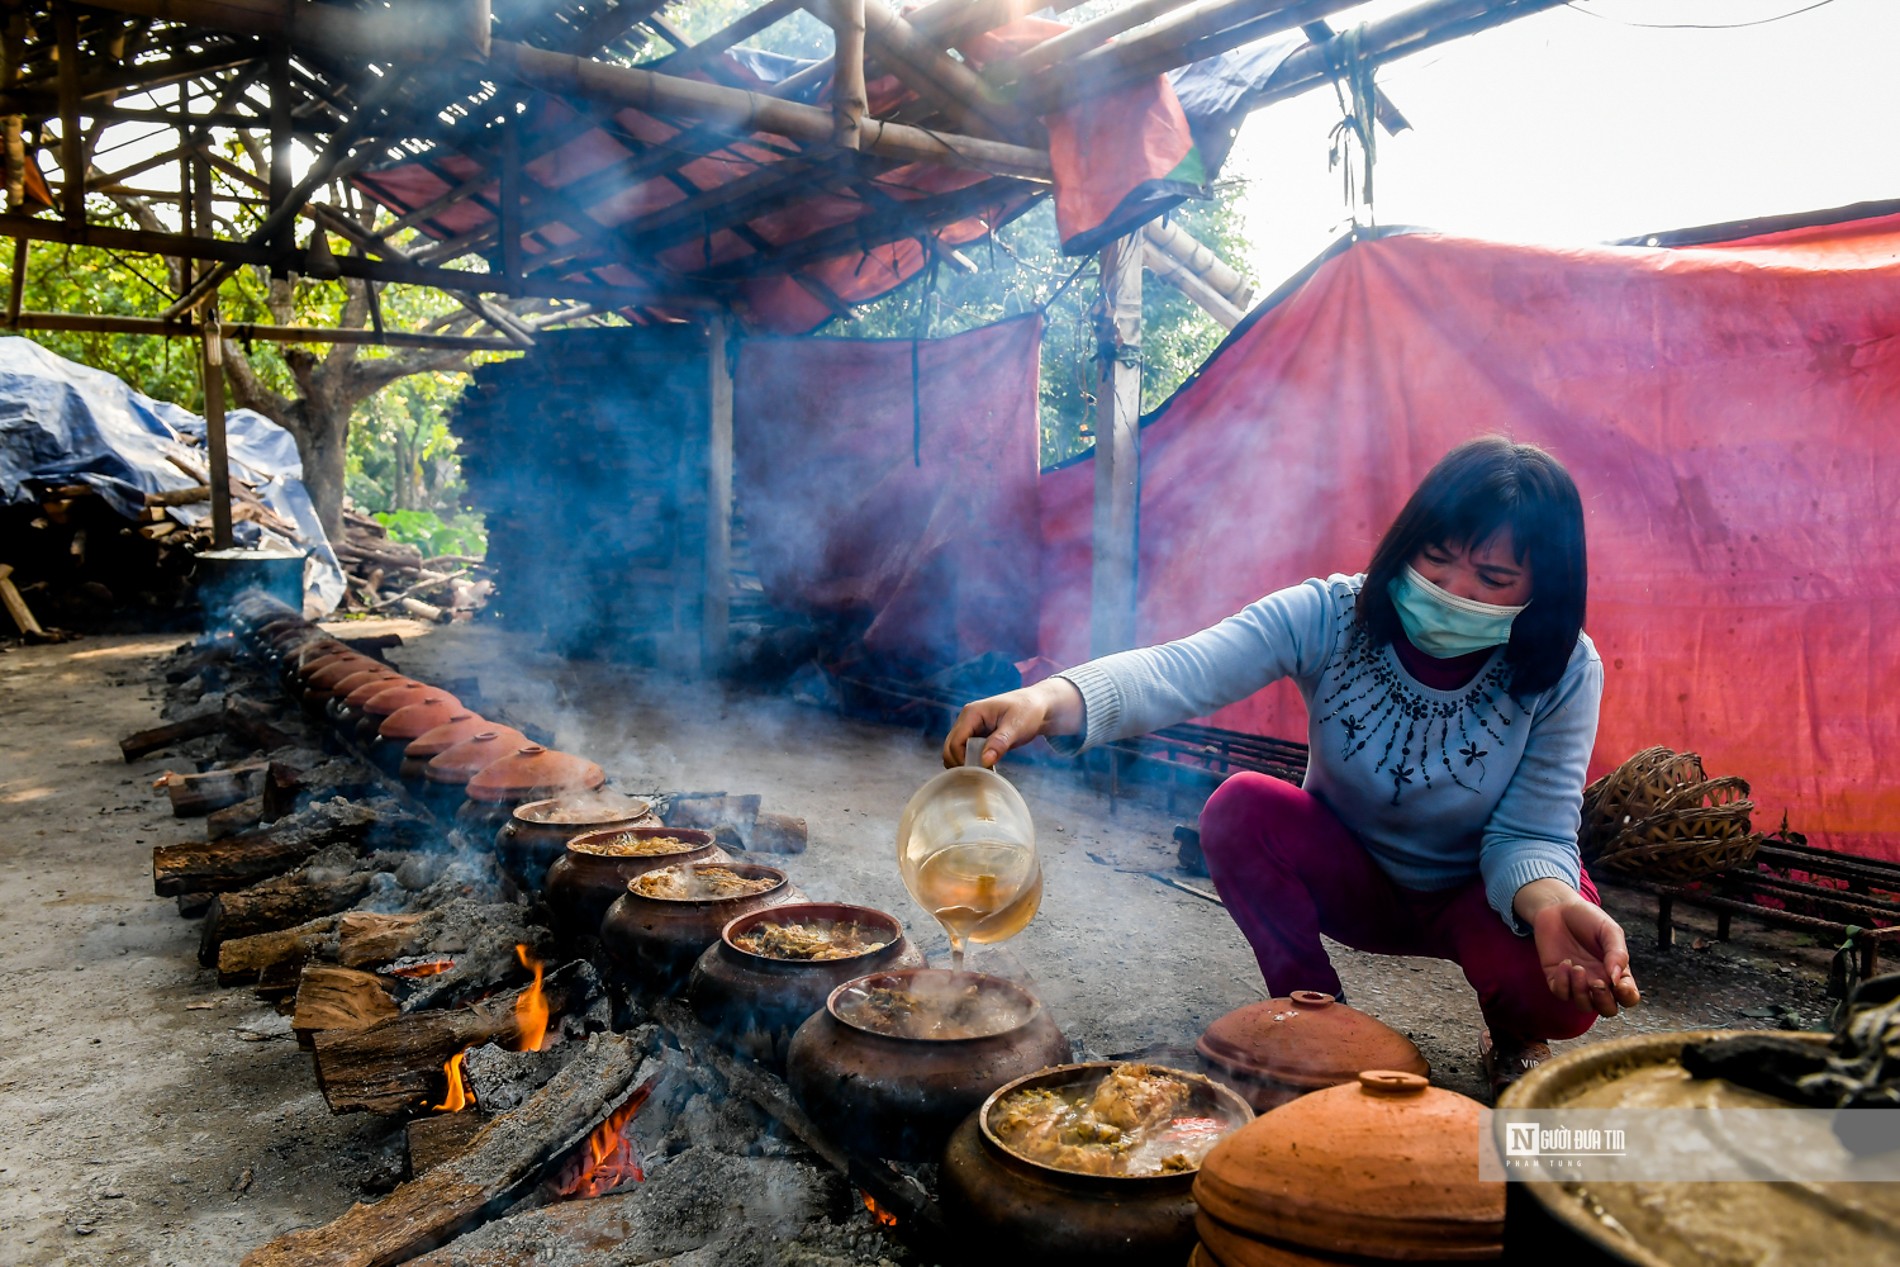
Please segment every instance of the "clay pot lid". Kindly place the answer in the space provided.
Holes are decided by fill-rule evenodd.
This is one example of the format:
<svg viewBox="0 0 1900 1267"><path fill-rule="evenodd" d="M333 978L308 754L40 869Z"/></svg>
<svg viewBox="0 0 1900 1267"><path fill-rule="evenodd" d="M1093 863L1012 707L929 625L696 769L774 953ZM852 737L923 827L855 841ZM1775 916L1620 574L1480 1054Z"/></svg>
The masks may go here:
<svg viewBox="0 0 1900 1267"><path fill-rule="evenodd" d="M482 728L430 758L425 769L425 778L432 783L462 785L491 765L505 757L527 742L525 734L510 728L487 723Z"/></svg>
<svg viewBox="0 0 1900 1267"><path fill-rule="evenodd" d="M340 682L334 692L346 709L361 710L369 701L384 691L405 684L422 685L393 671L381 675L365 678L352 688L346 691Z"/></svg>
<svg viewBox="0 0 1900 1267"><path fill-rule="evenodd" d="M511 816L519 822L541 826L573 827L579 830L611 827L617 824L628 824L649 816L653 803L645 798L603 789L572 793L546 799L524 803L515 807Z"/></svg>
<svg viewBox="0 0 1900 1267"><path fill-rule="evenodd" d="M377 665L373 667L360 668L337 680L330 689L334 695L345 698L359 688L374 682L380 683L400 676L394 668L384 665Z"/></svg>
<svg viewBox="0 0 1900 1267"><path fill-rule="evenodd" d="M1330 1256L1363 1256L1378 1259L1473 1259L1501 1254L1506 1185L1477 1179L1484 1110L1474 1099L1431 1086L1422 1075L1402 1070L1368 1070L1350 1082L1303 1096L1271 1111L1216 1145L1203 1161L1193 1196L1205 1214L1247 1235L1323 1251Z"/></svg>
<svg viewBox="0 0 1900 1267"><path fill-rule="evenodd" d="M605 775L601 767L586 759L531 743L523 743L499 760L485 767L468 781L467 795L471 801L491 803L545 798L562 792L592 790L604 785Z"/></svg>
<svg viewBox="0 0 1900 1267"><path fill-rule="evenodd" d="M339 657L368 658L350 649L340 642L332 639L323 639L297 649L295 663L298 674L308 676L326 663Z"/></svg>
<svg viewBox="0 0 1900 1267"><path fill-rule="evenodd" d="M1395 1069L1425 1076L1430 1070L1414 1044L1397 1031L1322 992L1294 991L1288 996L1247 1005L1214 1021L1199 1039L1195 1047L1213 1066L1245 1078L1268 1080L1295 1087L1318 1088L1353 1082L1361 1069Z"/></svg>
<svg viewBox="0 0 1900 1267"><path fill-rule="evenodd" d="M414 759L431 758L485 730L506 729L464 708L456 711L443 723L412 740L404 751L405 758Z"/></svg>
<svg viewBox="0 0 1900 1267"><path fill-rule="evenodd" d="M388 667L369 657L353 653L343 653L336 656L325 658L317 662L304 678L306 686L314 690L332 690L335 684L351 674L378 667Z"/></svg>
<svg viewBox="0 0 1900 1267"><path fill-rule="evenodd" d="M404 678L380 692L369 695L361 704L361 710L366 717L386 717L406 706L426 698L445 700L451 704L460 705L454 696L432 685Z"/></svg>
<svg viewBox="0 0 1900 1267"><path fill-rule="evenodd" d="M407 741L415 739L459 716L471 717L453 697L443 693L430 693L388 714L381 723L378 733L381 739Z"/></svg>

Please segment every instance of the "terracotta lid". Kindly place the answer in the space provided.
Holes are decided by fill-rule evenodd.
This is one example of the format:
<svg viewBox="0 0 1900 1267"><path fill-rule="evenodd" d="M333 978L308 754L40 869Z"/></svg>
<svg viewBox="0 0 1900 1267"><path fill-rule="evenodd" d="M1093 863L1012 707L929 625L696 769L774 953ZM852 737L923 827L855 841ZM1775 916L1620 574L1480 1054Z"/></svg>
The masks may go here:
<svg viewBox="0 0 1900 1267"><path fill-rule="evenodd" d="M565 792L592 790L604 785L605 775L601 767L591 761L534 744L522 744L507 756L485 768L468 781L467 794L471 801L493 803L545 798Z"/></svg>
<svg viewBox="0 0 1900 1267"><path fill-rule="evenodd" d="M1370 1016L1337 1002L1331 994L1295 990L1290 996L1247 1005L1213 1022L1195 1045L1200 1054L1219 1069L1245 1078L1268 1080L1293 1087L1320 1088L1352 1082L1363 1068L1396 1069L1425 1076L1430 1070L1412 1041Z"/></svg>
<svg viewBox="0 0 1900 1267"><path fill-rule="evenodd" d="M514 752L527 741L526 736L514 729L488 723L482 728L430 758L425 769L425 778L432 783L462 785L489 766Z"/></svg>
<svg viewBox="0 0 1900 1267"><path fill-rule="evenodd" d="M498 724L486 720L463 707L452 713L445 722L413 739L404 750L405 759L424 759L431 758L482 731L497 729Z"/></svg>
<svg viewBox="0 0 1900 1267"><path fill-rule="evenodd" d="M336 681L331 689L334 695L345 698L359 688L374 682L380 683L401 676L392 667L380 664L373 667L361 668Z"/></svg>
<svg viewBox="0 0 1900 1267"><path fill-rule="evenodd" d="M372 699L381 693L397 686L408 684L422 686L399 674L392 671L379 677L366 678L345 693L341 682L334 692L347 709L360 711Z"/></svg>
<svg viewBox="0 0 1900 1267"><path fill-rule="evenodd" d="M324 640L299 649L295 663L299 674L306 677L329 661L339 656L367 658L334 640Z"/></svg>
<svg viewBox="0 0 1900 1267"><path fill-rule="evenodd" d="M631 823L646 817L652 811L652 803L644 798L606 790L589 790L521 804L515 807L512 818L524 823L585 829Z"/></svg>
<svg viewBox="0 0 1900 1267"><path fill-rule="evenodd" d="M459 716L471 717L453 697L440 693L430 693L392 712L383 719L378 731L379 737L385 740L411 741Z"/></svg>
<svg viewBox="0 0 1900 1267"><path fill-rule="evenodd" d="M324 691L332 689L337 682L351 674L375 667L387 667L369 657L353 653L344 653L318 661L304 679L306 686L313 690Z"/></svg>
<svg viewBox="0 0 1900 1267"><path fill-rule="evenodd" d="M1203 1162L1192 1191L1204 1213L1245 1235L1341 1257L1358 1255L1378 1259L1474 1259L1501 1255L1506 1185L1477 1179L1484 1108L1465 1096L1432 1087L1418 1073L1380 1070L1361 1072L1353 1082L1308 1094L1271 1111L1216 1145Z"/></svg>
<svg viewBox="0 0 1900 1267"><path fill-rule="evenodd" d="M455 697L437 687L408 679L403 679L381 692L369 695L360 706L365 717L387 717L406 705L428 698L445 700L453 704L459 704Z"/></svg>

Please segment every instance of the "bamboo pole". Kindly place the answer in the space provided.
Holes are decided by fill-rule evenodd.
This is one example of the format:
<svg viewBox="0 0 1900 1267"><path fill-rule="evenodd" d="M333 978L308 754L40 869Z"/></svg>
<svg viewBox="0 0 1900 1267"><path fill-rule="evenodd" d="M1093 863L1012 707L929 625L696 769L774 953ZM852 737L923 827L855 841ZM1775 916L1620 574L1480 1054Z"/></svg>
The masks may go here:
<svg viewBox="0 0 1900 1267"><path fill-rule="evenodd" d="M834 32L834 61L837 68L833 86L833 143L841 148L856 151L862 147L863 121L869 110L864 63L866 0L834 0L826 7Z"/></svg>
<svg viewBox="0 0 1900 1267"><path fill-rule="evenodd" d="M203 381L210 499L214 550L229 550L233 544L229 462L225 411L221 332L214 312L201 327Z"/></svg>
<svg viewBox="0 0 1900 1267"><path fill-rule="evenodd" d="M1094 422L1095 466L1091 600L1091 655L1098 656L1134 646L1136 638L1141 367L1142 269L1141 237L1134 235L1113 241L1102 253L1096 321L1098 372Z"/></svg>
<svg viewBox="0 0 1900 1267"><path fill-rule="evenodd" d="M1172 286L1205 311L1227 330L1233 330L1244 317L1244 311L1238 308L1186 265L1158 247L1153 240L1144 236L1142 242L1142 258L1144 266L1161 280Z"/></svg>
<svg viewBox="0 0 1900 1267"><path fill-rule="evenodd" d="M504 338L460 336L370 330L241 323L221 326L223 337L239 341L404 347L437 350L518 351L521 345ZM196 323L161 318L54 313L26 311L7 323L8 329L62 331L88 333L156 335L171 338L200 338L200 328Z"/></svg>
<svg viewBox="0 0 1900 1267"><path fill-rule="evenodd" d="M1018 56L985 71L985 77L996 83L1014 82L1044 70L1107 42L1115 36L1144 24L1185 4L1189 0L1134 0L1128 4L1089 21L1083 22L1028 49Z"/></svg>
<svg viewBox="0 0 1900 1267"><path fill-rule="evenodd" d="M708 388L709 392L705 540L701 625L701 668L706 673L720 673L726 657L729 639L731 568L731 520L733 504L733 381L727 355L728 322L723 314L715 314L708 323Z"/></svg>
<svg viewBox="0 0 1900 1267"><path fill-rule="evenodd" d="M1144 236L1159 250L1181 264L1234 307L1243 311L1251 305L1254 289L1239 272L1176 222L1150 221L1143 229Z"/></svg>

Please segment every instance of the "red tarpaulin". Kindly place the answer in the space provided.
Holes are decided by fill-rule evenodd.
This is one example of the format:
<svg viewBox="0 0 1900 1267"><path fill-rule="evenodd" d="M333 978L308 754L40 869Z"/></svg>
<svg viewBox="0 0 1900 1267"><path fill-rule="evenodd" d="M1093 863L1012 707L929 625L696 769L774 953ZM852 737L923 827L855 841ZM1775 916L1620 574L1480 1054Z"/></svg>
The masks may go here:
<svg viewBox="0 0 1900 1267"><path fill-rule="evenodd" d="M992 651L1016 660L1032 655L1037 641L1038 550L1038 399L1041 316L1030 315L949 338L926 340L757 339L744 342L736 371L734 417L737 494L747 525L754 562L771 601L786 609L870 618L864 642L871 651L933 668Z"/></svg>
<svg viewBox="0 0 1900 1267"><path fill-rule="evenodd" d="M1711 774L1738 774L1753 783L1757 827L1775 827L1783 813L1816 844L1877 857L1900 858L1900 783L1888 776L1900 742L1900 288L1900 215L1686 249L1605 247L1561 251L1417 233L1363 240L1327 259L1294 291L1244 325L1144 430L1138 637L1147 644L1194 632L1268 592L1312 575L1363 570L1377 537L1429 466L1455 443L1492 431L1549 448L1572 469L1585 500L1591 563L1587 629L1602 653L1607 680L1593 775L1653 743L1700 751ZM1066 665L1087 657L1090 461L1045 477L1043 655ZM1298 693L1284 683L1216 714L1215 724L1297 739L1306 733Z"/></svg>

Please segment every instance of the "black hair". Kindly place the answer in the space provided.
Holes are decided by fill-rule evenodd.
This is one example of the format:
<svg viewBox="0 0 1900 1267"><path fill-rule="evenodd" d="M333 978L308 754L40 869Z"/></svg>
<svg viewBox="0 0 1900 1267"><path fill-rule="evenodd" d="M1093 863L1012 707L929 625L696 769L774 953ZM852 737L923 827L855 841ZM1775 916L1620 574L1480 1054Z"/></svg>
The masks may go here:
<svg viewBox="0 0 1900 1267"><path fill-rule="evenodd" d="M1551 688L1562 678L1583 626L1587 594L1587 561L1581 499L1573 479L1557 459L1542 449L1493 436L1470 440L1447 453L1426 475L1375 548L1357 606L1356 621L1377 646L1392 640L1401 628L1388 588L1423 548L1477 546L1505 527L1511 528L1514 553L1520 564L1528 555L1532 576L1532 600L1513 622L1505 657L1512 670L1511 693L1522 698Z"/></svg>

